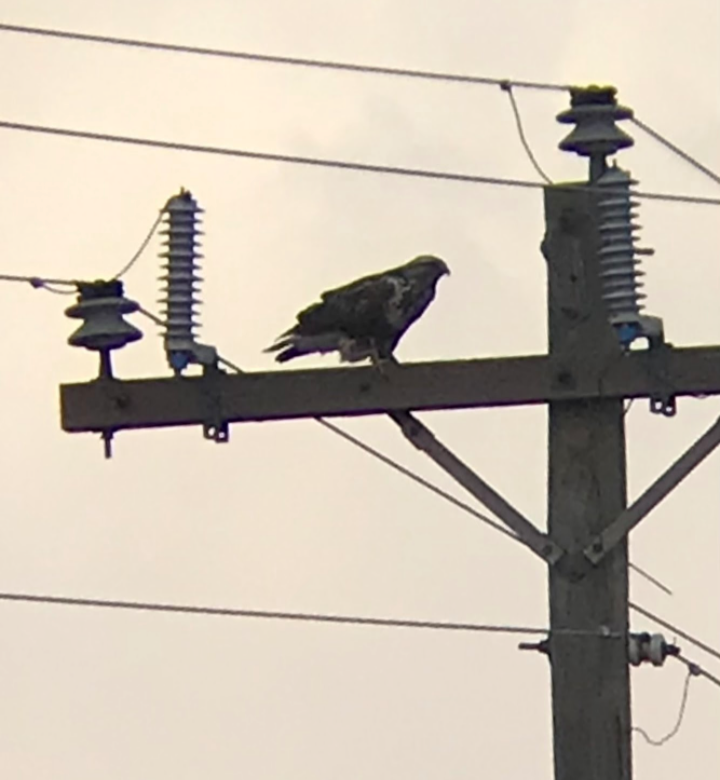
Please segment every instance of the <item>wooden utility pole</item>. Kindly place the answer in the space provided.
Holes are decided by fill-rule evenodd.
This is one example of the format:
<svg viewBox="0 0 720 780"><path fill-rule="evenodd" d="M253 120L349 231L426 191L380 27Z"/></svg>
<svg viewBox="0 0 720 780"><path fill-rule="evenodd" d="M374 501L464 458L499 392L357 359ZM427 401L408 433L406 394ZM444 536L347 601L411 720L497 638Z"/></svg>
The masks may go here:
<svg viewBox="0 0 720 780"><path fill-rule="evenodd" d="M631 776L629 671L626 642L553 633L554 629L607 629L614 634L628 632L628 548L624 538L604 561L583 576L573 571L572 560L549 568L550 638L548 649L552 669L555 775L557 779L628 780ZM565 551L581 550L588 539L604 530L626 506L626 466L622 400L617 398L593 398L578 400L558 400L549 402L548 533ZM597 376L604 367L624 358L601 305L597 256L597 216L594 196L585 192L574 193L549 189L546 193L547 238L544 245L548 268L549 355L558 361L568 381L591 366Z"/></svg>
<svg viewBox="0 0 720 780"><path fill-rule="evenodd" d="M256 372L229 376L210 363L202 376L130 380L117 380L110 371L109 351L136 337L124 327L119 314L132 308L117 289L112 295L101 287L73 310L87 321L73 337L76 343L101 352L104 369L95 381L61 386L62 426L68 432L100 432L106 440L121 430L202 424L206 436L225 442L229 424L309 417L387 414L406 438L505 523L527 548L546 562L549 572L550 636L542 645L551 662L555 780L630 780L632 774L628 634L628 533L720 443L720 419L635 501L627 507L623 400L648 397L652 411L674 416L677 396L720 393L720 347L676 348L664 343L658 318L642 316L638 306L629 212L623 212L628 189L605 186L623 173L606 167L606 156L633 143L614 123L632 114L616 104L613 89L573 90L572 108L558 119L577 125L560 147L590 157L590 180L573 185L549 186L545 189L546 233L542 248L548 267L548 354L507 358L394 365L383 375L373 368ZM549 411L548 533L544 533L440 442L411 412L546 403ZM176 360L202 352L204 363L213 351L181 340L173 347ZM182 212L195 209L188 192L174 205ZM628 346L639 337L647 338L648 348L629 351ZM189 302L181 288L173 304ZM191 238L182 257L191 257ZM177 278L189 278L191 267Z"/></svg>

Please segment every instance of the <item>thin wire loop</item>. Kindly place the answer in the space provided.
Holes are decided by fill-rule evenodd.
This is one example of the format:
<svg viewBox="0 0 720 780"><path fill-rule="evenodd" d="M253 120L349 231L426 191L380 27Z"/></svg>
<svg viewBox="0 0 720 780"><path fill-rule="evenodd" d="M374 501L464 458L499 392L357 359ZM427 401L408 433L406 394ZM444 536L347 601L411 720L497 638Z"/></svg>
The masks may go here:
<svg viewBox="0 0 720 780"><path fill-rule="evenodd" d="M692 670L688 669L684 683L679 710L676 722L672 729L663 737L656 739L652 738L645 729L638 727L632 727L631 731L635 732L641 735L650 746L657 747L661 747L673 738L679 731L683 721L687 703L690 683L693 676Z"/></svg>
<svg viewBox="0 0 720 780"><path fill-rule="evenodd" d="M124 276L137 262L149 244L157 229L160 224L165 213L164 207L159 212L149 231L138 249L128 262L113 276L113 280L117 280Z"/></svg>
<svg viewBox="0 0 720 780"><path fill-rule="evenodd" d="M540 165L535 156L525 134L522 120L519 109L513 90L513 86L510 82L506 82L500 85L502 90L507 94L514 117L516 126L521 143L526 154L538 175L548 184L552 186L553 182Z"/></svg>

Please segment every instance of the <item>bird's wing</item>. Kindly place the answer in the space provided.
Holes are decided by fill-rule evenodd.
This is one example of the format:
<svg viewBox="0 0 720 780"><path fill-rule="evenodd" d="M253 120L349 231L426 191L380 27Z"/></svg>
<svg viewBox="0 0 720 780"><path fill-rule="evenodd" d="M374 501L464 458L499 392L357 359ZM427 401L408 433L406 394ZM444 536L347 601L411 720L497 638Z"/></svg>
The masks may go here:
<svg viewBox="0 0 720 780"><path fill-rule="evenodd" d="M385 274L376 274L355 281L347 285L324 292L321 296L321 302L312 305L298 315L298 329L304 332L312 331L316 332L328 329L338 329L350 333L363 329L370 323L379 324L387 320L388 305L398 294L398 286L403 283L396 276Z"/></svg>

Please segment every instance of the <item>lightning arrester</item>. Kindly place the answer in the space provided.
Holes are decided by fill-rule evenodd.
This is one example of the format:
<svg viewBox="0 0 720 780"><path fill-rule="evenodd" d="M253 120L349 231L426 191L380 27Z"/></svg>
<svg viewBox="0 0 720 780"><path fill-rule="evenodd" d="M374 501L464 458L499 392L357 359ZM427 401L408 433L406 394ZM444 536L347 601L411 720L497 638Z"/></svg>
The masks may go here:
<svg viewBox="0 0 720 780"><path fill-rule="evenodd" d="M166 236L164 243L165 250L159 256L167 261L162 267L166 274L159 279L163 282L165 330L164 341L168 363L176 374L180 374L192 362L196 362L197 346L194 333L197 327L196 312L201 302L198 296L199 285L202 280L198 274L199 269L198 260L203 257L199 252L199 237L203 233L198 229L203 211L188 191L181 189L179 194L170 198L165 207L164 228L160 233Z"/></svg>
<svg viewBox="0 0 720 780"><path fill-rule="evenodd" d="M599 254L599 270L602 294L610 323L615 329L621 345L626 348L637 338L644 335L643 299L647 297L641 292L643 272L639 268L641 254L653 254L653 250L637 248L634 234L640 229L635 220L637 202L632 199L632 188L636 183L627 172L613 165L595 181L598 187L608 189L608 193L600 196L598 202L600 243Z"/></svg>

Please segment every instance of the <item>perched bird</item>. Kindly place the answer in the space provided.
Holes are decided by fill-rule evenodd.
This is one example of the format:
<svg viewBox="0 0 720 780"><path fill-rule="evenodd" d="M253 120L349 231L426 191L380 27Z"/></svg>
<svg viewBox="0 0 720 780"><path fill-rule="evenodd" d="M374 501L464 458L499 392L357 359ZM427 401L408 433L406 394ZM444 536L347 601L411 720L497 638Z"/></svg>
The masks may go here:
<svg viewBox="0 0 720 780"><path fill-rule="evenodd" d="M450 272L444 261L431 255L422 255L399 267L364 277L344 286L321 293L321 300L300 312L295 325L279 336L265 352L278 352L276 360L281 363L303 355L338 351L342 362L356 362L369 358L376 364L393 359L393 352L401 338L413 322L419 318L434 298L438 280Z"/></svg>

